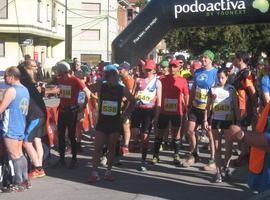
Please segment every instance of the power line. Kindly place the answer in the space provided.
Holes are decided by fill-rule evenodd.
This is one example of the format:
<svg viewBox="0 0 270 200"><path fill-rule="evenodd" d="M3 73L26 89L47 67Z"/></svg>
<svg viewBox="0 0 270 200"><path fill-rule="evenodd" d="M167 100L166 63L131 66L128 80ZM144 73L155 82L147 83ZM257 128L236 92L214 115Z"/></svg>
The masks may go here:
<svg viewBox="0 0 270 200"><path fill-rule="evenodd" d="M92 22L95 22L96 20L90 20L92 21L88 21L79 25L75 26L73 26L73 28L77 28L81 26L85 25ZM98 18L95 19L99 20L97 19L104 19L107 17L102 17Z"/></svg>
<svg viewBox="0 0 270 200"><path fill-rule="evenodd" d="M85 32L89 29L90 29L100 23L105 19L107 18L105 18L101 20L94 24L89 27L88 27L84 30L83 30L77 34L71 37L74 38ZM97 21L96 19L95 21Z"/></svg>
<svg viewBox="0 0 270 200"><path fill-rule="evenodd" d="M84 11L101 11L99 12L103 11L110 12L114 12L118 10L118 8L109 10L104 9L106 10L102 10L98 9L99 10L95 9L85 9L73 8L69 8L69 10L73 10Z"/></svg>
<svg viewBox="0 0 270 200"><path fill-rule="evenodd" d="M79 13L73 11L68 8L67 11L68 11L76 15L84 18L88 18L91 19L99 17L100 16L95 16L97 17L83 15ZM67 18L71 18L73 17L69 17Z"/></svg>

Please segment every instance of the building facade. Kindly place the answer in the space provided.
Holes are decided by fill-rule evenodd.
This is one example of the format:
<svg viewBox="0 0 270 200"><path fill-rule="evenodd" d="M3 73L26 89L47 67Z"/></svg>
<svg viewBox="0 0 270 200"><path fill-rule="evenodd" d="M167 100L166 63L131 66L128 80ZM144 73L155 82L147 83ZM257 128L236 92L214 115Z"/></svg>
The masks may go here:
<svg viewBox="0 0 270 200"><path fill-rule="evenodd" d="M65 0L0 0L0 70L4 70L9 66L16 66L19 62L23 60L24 55L29 54L34 59L40 62L44 68L49 70L57 62L65 58Z"/></svg>
<svg viewBox="0 0 270 200"><path fill-rule="evenodd" d="M68 24L72 26L72 58L76 57L85 62L92 64L97 64L100 60L109 61L111 60L111 44L114 39L119 33L118 14L118 6L119 8L118 0L68 0L68 12L67 10L68 18Z"/></svg>

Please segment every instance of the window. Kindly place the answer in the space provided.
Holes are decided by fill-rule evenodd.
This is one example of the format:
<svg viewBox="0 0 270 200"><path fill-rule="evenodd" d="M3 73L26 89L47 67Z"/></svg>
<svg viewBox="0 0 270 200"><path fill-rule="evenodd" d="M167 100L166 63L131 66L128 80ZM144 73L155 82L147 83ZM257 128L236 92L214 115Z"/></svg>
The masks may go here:
<svg viewBox="0 0 270 200"><path fill-rule="evenodd" d="M82 2L81 7L81 8L84 13L82 14L89 15L99 15L101 12L101 5L100 3L96 3Z"/></svg>
<svg viewBox="0 0 270 200"><path fill-rule="evenodd" d="M47 18L47 22L50 22L52 17L52 11L50 5L51 4L47 4L47 10L46 11L47 15L46 13Z"/></svg>
<svg viewBox="0 0 270 200"><path fill-rule="evenodd" d="M8 17L8 0L0 0L0 19L7 19Z"/></svg>
<svg viewBox="0 0 270 200"><path fill-rule="evenodd" d="M61 18L62 24L63 28L65 24L65 14L63 10L62 12Z"/></svg>
<svg viewBox="0 0 270 200"><path fill-rule="evenodd" d="M81 29L81 40L95 41L99 41L100 39L100 30L96 29Z"/></svg>
<svg viewBox="0 0 270 200"><path fill-rule="evenodd" d="M134 20L133 19L133 9L128 9L127 11L127 15L128 21Z"/></svg>
<svg viewBox="0 0 270 200"><path fill-rule="evenodd" d="M38 0L37 11L37 21L41 23L42 22L41 17L42 13L41 15L41 6L42 8L41 4L42 4L41 0Z"/></svg>
<svg viewBox="0 0 270 200"><path fill-rule="evenodd" d="M52 10L52 27L56 27L56 22L57 24L56 19L56 3L53 3Z"/></svg>
<svg viewBox="0 0 270 200"><path fill-rule="evenodd" d="M58 25L61 25L61 19L60 21L61 17L61 12L59 8L57 14L57 19Z"/></svg>
<svg viewBox="0 0 270 200"><path fill-rule="evenodd" d="M4 41L0 41L0 57L5 57L5 42Z"/></svg>

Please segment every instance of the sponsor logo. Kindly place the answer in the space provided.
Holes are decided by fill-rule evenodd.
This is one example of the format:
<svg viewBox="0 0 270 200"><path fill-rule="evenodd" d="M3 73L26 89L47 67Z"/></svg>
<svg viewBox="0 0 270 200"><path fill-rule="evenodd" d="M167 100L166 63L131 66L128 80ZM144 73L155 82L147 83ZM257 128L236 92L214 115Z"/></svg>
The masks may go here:
<svg viewBox="0 0 270 200"><path fill-rule="evenodd" d="M269 4L268 0L254 0L253 5L252 3L253 8L258 9L260 12L265 13L269 11Z"/></svg>
<svg viewBox="0 0 270 200"><path fill-rule="evenodd" d="M179 5L175 5L174 9L175 11L175 18L177 19L181 13L194 13L209 12L222 11L241 10L245 10L246 8L246 6L245 1L240 1L242 0L237 1L225 0L220 0L219 2L213 3L207 3L199 2L198 0L194 0L196 1L193 4L189 5L190 4ZM259 1L267 1L265 0L256 0Z"/></svg>

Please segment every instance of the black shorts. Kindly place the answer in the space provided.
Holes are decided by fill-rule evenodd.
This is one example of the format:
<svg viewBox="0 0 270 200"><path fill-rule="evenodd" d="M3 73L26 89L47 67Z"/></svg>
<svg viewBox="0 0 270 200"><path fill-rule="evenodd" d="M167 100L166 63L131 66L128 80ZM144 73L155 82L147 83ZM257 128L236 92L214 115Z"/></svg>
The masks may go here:
<svg viewBox="0 0 270 200"><path fill-rule="evenodd" d="M211 125L212 129L229 129L229 128L233 123L232 121L214 120L213 118Z"/></svg>
<svg viewBox="0 0 270 200"><path fill-rule="evenodd" d="M27 125L25 135L24 142L33 142L34 138L43 138L41 137L45 136L45 119L43 118L40 118L33 120Z"/></svg>
<svg viewBox="0 0 270 200"><path fill-rule="evenodd" d="M180 115L172 115L160 114L159 117L157 127L162 130L162 129L166 129L168 127L169 123L170 121L171 123L173 128L174 127L178 127L178 129L181 125L182 119Z"/></svg>
<svg viewBox="0 0 270 200"><path fill-rule="evenodd" d="M111 119L107 118L99 117L96 127L96 130L102 132L106 134L116 133L120 133L122 129L121 122L121 117L119 116L115 116L117 117L112 117Z"/></svg>
<svg viewBox="0 0 270 200"><path fill-rule="evenodd" d="M131 128L136 128L141 129L142 132L150 134L152 127L152 122L155 116L156 110L154 109L148 109L136 108L133 112L131 118Z"/></svg>
<svg viewBox="0 0 270 200"><path fill-rule="evenodd" d="M190 121L194 122L198 125L203 125L204 120L205 110L200 109L192 107L189 112L188 115L188 121Z"/></svg>

